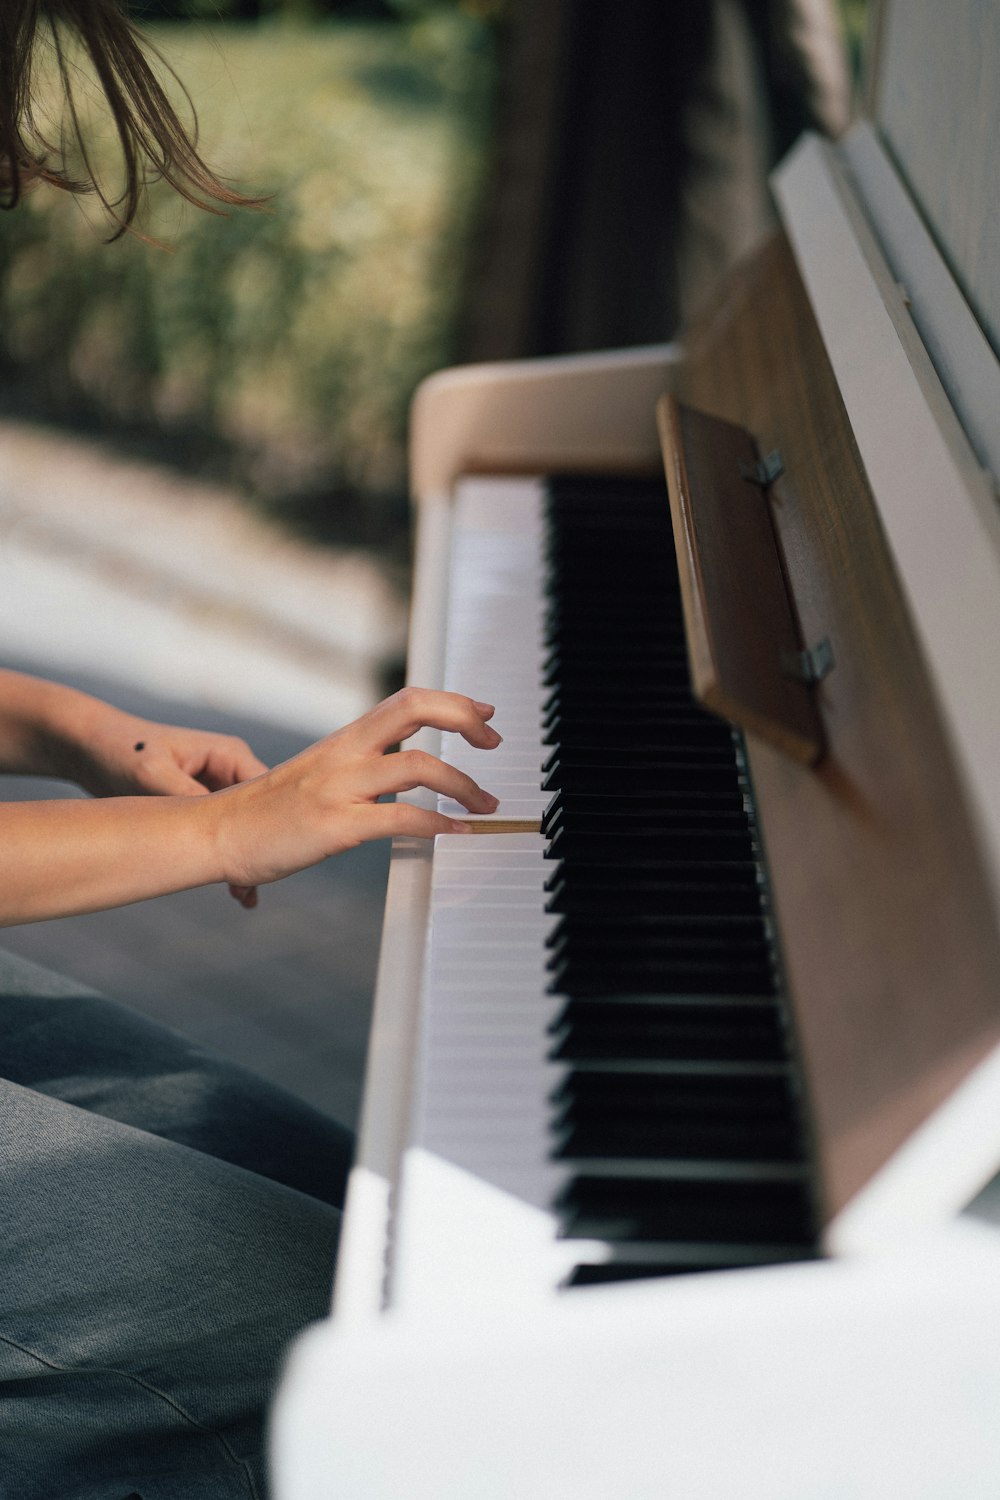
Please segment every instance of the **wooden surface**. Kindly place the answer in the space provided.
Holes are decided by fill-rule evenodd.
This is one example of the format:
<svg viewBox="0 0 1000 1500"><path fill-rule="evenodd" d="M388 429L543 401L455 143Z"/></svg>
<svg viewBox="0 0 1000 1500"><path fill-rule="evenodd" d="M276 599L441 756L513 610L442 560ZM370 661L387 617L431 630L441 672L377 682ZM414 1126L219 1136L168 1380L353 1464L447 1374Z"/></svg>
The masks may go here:
<svg viewBox="0 0 1000 1500"><path fill-rule="evenodd" d="M807 1073L826 1217L837 1212L1000 1038L1000 942L966 809L843 407L788 247L780 236L738 275L688 340L689 364L680 391L686 401L751 429L762 452L780 447L787 471L771 488L779 542L805 639L829 635L838 667L818 688L829 751L817 770L798 766L757 739L748 741L780 931Z"/></svg>
<svg viewBox="0 0 1000 1500"><path fill-rule="evenodd" d="M754 732L784 753L808 765L817 761L823 750L822 726L811 689L788 672L787 657L795 658L802 648L792 602L787 592L765 490L747 478L744 470L753 471L759 459L752 436L743 428L689 408L667 394L657 407L669 493L693 688L703 705L743 730Z"/></svg>
<svg viewBox="0 0 1000 1500"><path fill-rule="evenodd" d="M472 833L479 835L497 835L521 833L540 833L540 821L536 819L498 818L484 818L474 817L466 820Z"/></svg>

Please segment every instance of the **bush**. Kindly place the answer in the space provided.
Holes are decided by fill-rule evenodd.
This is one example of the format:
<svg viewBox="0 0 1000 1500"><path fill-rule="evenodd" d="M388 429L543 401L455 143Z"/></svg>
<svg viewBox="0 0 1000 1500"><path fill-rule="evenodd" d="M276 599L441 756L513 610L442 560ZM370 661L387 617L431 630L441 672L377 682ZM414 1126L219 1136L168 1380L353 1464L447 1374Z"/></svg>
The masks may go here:
<svg viewBox="0 0 1000 1500"><path fill-rule="evenodd" d="M214 468L235 472L266 504L301 510L301 497L338 498L341 513L328 519L334 531L376 521L403 486L406 404L419 377L450 358L462 265L479 179L492 69L486 27L454 10L402 25L329 23L303 28L272 24L249 28L183 24L150 29L197 102L202 147L207 160L246 190L274 194L268 209L219 217L190 209L161 186L153 187L144 229L168 249L129 236L110 244L97 204L41 188L28 194L22 210L0 217L0 347L11 380L49 415L86 412L118 426L165 429L176 451L213 456ZM94 157L110 180L116 158L112 141L99 138Z"/></svg>

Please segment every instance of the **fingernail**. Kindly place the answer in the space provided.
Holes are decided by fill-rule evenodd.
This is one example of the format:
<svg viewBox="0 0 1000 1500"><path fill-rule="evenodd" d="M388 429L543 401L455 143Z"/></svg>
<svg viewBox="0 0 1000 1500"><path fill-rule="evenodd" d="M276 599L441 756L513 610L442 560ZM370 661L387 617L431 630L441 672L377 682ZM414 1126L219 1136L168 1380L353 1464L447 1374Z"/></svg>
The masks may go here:
<svg viewBox="0 0 1000 1500"><path fill-rule="evenodd" d="M491 811L495 811L499 806L499 800L496 796L485 791L481 791L480 795L483 803L488 806Z"/></svg>
<svg viewBox="0 0 1000 1500"><path fill-rule="evenodd" d="M470 824L456 820L451 820L451 831L460 834L470 834L474 831Z"/></svg>
<svg viewBox="0 0 1000 1500"><path fill-rule="evenodd" d="M496 745L503 742L503 737L491 726L487 725L485 727L491 735L492 734L495 738Z"/></svg>
<svg viewBox="0 0 1000 1500"><path fill-rule="evenodd" d="M474 706L483 716L488 717L492 715L495 711L495 706L484 702L473 700Z"/></svg>

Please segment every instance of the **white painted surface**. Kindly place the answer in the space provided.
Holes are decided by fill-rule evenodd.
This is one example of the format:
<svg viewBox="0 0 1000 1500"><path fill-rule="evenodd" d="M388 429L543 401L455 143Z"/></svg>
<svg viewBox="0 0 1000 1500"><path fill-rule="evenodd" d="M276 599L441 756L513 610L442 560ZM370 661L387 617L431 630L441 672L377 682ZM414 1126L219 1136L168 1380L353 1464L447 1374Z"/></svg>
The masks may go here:
<svg viewBox="0 0 1000 1500"><path fill-rule="evenodd" d="M334 1292L334 1310L339 1320L364 1320L382 1311L391 1234L392 1196L397 1183L411 1104L412 1065L417 1044L420 988L430 891L433 846L426 840L396 838L393 842L355 1165L349 1180ZM418 510L413 604L409 657L409 683L433 688L443 680L451 526L451 503L444 497L429 497ZM408 743L436 755L440 747L440 732L426 728ZM434 807L435 795L424 788L402 795L419 806Z"/></svg>
<svg viewBox="0 0 1000 1500"><path fill-rule="evenodd" d="M849 168L865 208L897 280L903 285L913 319L980 462L1000 478L1000 364L870 124L862 120L837 145Z"/></svg>
<svg viewBox="0 0 1000 1500"><path fill-rule="evenodd" d="M657 398L672 387L681 355L679 345L669 344L629 350L461 367L434 374L419 387L414 401L410 453L412 491L416 497L447 493L460 476L477 473L552 473L565 466L579 469L590 464L609 469L657 468L661 459L654 412Z"/></svg>
<svg viewBox="0 0 1000 1500"><path fill-rule="evenodd" d="M502 1297L448 1319L389 1318L359 1337L322 1324L297 1343L277 1406L272 1432L276 1500L601 1500L613 1494L632 1500L722 1500L994 1500L1000 1489L1000 1243L994 1230L962 1222L890 1257L593 1289L540 1304L530 1297L518 1306Z"/></svg>
<svg viewBox="0 0 1000 1500"><path fill-rule="evenodd" d="M997 1124L1000 1107L1000 1049L995 1049L890 1159L882 1169L830 1224L824 1237L828 1250L836 1255L884 1251L960 1211L1000 1172L1000 1147Z"/></svg>

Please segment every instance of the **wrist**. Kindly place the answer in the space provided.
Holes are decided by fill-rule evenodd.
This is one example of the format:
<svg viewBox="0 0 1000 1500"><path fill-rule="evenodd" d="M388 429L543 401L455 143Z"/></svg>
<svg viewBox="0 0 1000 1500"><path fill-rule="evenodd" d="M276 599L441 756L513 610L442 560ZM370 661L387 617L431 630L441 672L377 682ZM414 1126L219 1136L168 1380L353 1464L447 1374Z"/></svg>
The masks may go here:
<svg viewBox="0 0 1000 1500"><path fill-rule="evenodd" d="M235 886L246 887L266 882L268 876L257 869L253 851L259 841L261 832L261 807L256 798L254 783L247 782L234 785L195 799L199 804L200 824L208 849L207 856L214 871L213 879Z"/></svg>
<svg viewBox="0 0 1000 1500"><path fill-rule="evenodd" d="M133 742L146 737L144 721L86 693L55 683L38 682L32 700L32 715L28 757L31 763L22 769L72 782L97 797L130 794L137 789L130 778L116 774L126 762Z"/></svg>
<svg viewBox="0 0 1000 1500"><path fill-rule="evenodd" d="M57 683L41 683L37 694L32 745L34 765L41 773L87 786L93 765L92 747L99 737L101 723L110 715L118 715L119 711L89 695Z"/></svg>
<svg viewBox="0 0 1000 1500"><path fill-rule="evenodd" d="M0 675L0 769L11 773L65 776L67 759L63 724L68 707L64 700L71 691L48 681L12 671L2 671Z"/></svg>
<svg viewBox="0 0 1000 1500"><path fill-rule="evenodd" d="M224 808L219 807L220 792L188 797L176 796L141 799L140 807L165 807L173 824L175 844L172 852L174 889L226 883L229 879L224 852Z"/></svg>
<svg viewBox="0 0 1000 1500"><path fill-rule="evenodd" d="M227 825L227 805L232 789L227 790L189 798L169 799L180 803L189 820L190 835L194 843L195 857L205 873L200 885L231 882L228 865L226 829Z"/></svg>

